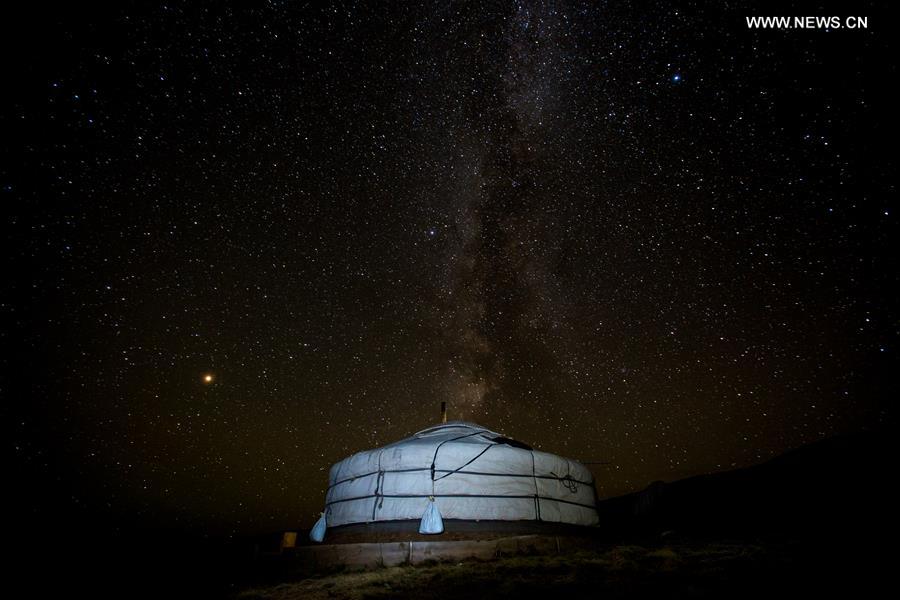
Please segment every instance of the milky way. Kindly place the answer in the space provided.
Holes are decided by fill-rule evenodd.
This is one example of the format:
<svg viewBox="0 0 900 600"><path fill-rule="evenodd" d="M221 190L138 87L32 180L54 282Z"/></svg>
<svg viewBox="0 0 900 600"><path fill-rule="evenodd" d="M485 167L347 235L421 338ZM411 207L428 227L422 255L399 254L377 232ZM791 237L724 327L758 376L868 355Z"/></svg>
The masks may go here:
<svg viewBox="0 0 900 600"><path fill-rule="evenodd" d="M448 260L448 296L440 308L449 315L446 329L449 351L446 399L460 415L475 418L486 399L514 403L522 400L504 391L505 365L516 361L514 350L529 345L529 338L559 326L559 319L568 314L560 279L552 272L560 260L560 250L544 242L560 235L553 213L534 219L554 204L553 192L542 187L543 169L553 168L543 160L545 130L564 118L561 98L572 84L573 75L561 45L567 34L563 17L553 7L518 4L498 21L477 29L469 60L480 67L483 89L459 106L469 117L454 127L453 139L465 139L475 148L469 166L472 176L463 178L464 189L455 190L450 202L455 244ZM559 360L540 348L531 350L544 356L543 368L560 369Z"/></svg>

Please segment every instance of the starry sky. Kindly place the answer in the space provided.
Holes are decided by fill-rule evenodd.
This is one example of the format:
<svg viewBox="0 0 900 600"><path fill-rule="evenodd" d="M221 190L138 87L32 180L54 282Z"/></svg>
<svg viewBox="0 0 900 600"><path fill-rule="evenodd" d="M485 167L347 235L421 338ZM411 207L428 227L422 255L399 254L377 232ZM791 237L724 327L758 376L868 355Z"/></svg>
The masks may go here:
<svg viewBox="0 0 900 600"><path fill-rule="evenodd" d="M852 14L869 15L868 31L753 31L744 17L757 14L849 14L812 5L766 12L742 3L521 2L394 2L123 3L115 9L32 6L20 19L3 19L5 69L0 174L5 240L3 411L13 430L3 443L33 496L73 509L238 532L311 525L322 505L330 465L354 452L395 441L438 421L440 401L448 401L450 418L471 420L548 451L592 463L601 497L633 492L652 482L751 465L820 438L884 426L896 391L898 326L894 139L896 70L880 6L854 2Z"/></svg>

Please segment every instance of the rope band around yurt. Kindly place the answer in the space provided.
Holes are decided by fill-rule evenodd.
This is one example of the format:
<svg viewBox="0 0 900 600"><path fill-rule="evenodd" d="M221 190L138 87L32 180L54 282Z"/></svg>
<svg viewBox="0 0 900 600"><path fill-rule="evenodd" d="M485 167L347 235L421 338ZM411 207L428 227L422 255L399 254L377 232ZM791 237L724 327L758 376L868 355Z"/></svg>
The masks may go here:
<svg viewBox="0 0 900 600"><path fill-rule="evenodd" d="M446 473L458 473L466 475L506 477L523 477L541 479L557 480L567 487L566 482L571 482L580 485L591 486L595 485L593 481L583 481L570 476L571 475L559 476L555 474L543 475L531 473L497 473L477 471L462 471L465 465L457 469L435 469L435 474ZM426 471L430 471L430 467L415 467L417 468L393 469L384 469L381 471L373 471L350 477L337 481L327 487L329 490L339 485L382 473L409 473Z"/></svg>
<svg viewBox="0 0 900 600"><path fill-rule="evenodd" d="M471 494L379 494L377 498L428 498L432 497L437 498L473 498L514 499L533 499L536 497L543 501L555 502L582 507L596 511L596 506L592 504L588 504L546 496L524 495L513 495ZM328 506L339 503L363 500L376 497L374 493L367 495L341 499L330 501L325 505Z"/></svg>

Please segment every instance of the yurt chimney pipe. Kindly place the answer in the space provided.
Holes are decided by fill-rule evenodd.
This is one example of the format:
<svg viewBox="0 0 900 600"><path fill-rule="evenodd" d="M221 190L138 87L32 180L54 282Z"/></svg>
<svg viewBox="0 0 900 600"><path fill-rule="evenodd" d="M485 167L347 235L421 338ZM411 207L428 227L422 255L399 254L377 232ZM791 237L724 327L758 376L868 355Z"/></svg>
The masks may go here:
<svg viewBox="0 0 900 600"><path fill-rule="evenodd" d="M446 401L442 401L444 402L441 402L441 422L446 424L447 420L447 405Z"/></svg>

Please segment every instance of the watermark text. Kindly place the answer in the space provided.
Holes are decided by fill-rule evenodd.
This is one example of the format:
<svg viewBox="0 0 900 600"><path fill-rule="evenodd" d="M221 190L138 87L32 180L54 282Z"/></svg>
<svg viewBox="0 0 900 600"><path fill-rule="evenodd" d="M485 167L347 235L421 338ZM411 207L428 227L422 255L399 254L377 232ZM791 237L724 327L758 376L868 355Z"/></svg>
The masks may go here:
<svg viewBox="0 0 900 600"><path fill-rule="evenodd" d="M795 29L823 29L827 30L846 29L868 29L868 16L848 16L844 17L836 16L747 16L746 20L748 29L778 29L782 30Z"/></svg>

